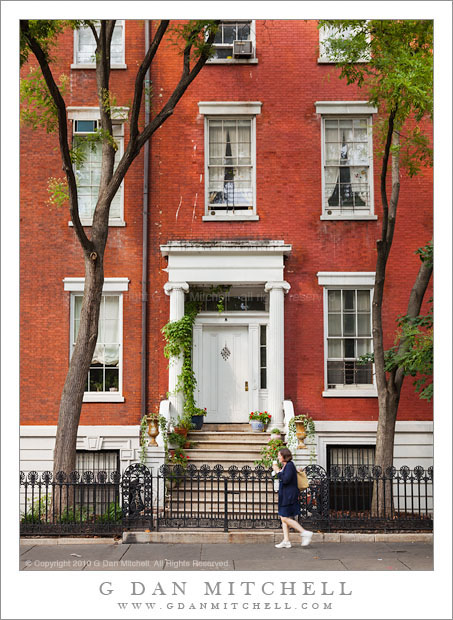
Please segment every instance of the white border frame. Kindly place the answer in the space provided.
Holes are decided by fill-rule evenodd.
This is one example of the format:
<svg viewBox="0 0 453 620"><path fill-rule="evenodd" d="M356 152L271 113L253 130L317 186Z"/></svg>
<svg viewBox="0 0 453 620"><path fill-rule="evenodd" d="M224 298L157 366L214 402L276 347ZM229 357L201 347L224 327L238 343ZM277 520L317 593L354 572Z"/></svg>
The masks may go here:
<svg viewBox="0 0 453 620"><path fill-rule="evenodd" d="M327 370L328 348L327 344L328 328L328 305L327 290L345 290L350 289L371 290L370 303L372 309L375 279L375 272L317 272L318 284L323 287L323 337L324 341L323 345L324 349L324 389L322 393L322 397L352 397L357 398L378 397L375 374L373 365L373 387L355 387L328 389L327 374ZM374 341L371 338L371 349Z"/></svg>
<svg viewBox="0 0 453 620"><path fill-rule="evenodd" d="M119 307L118 318L120 325L119 352L119 361L118 392L104 392L100 393L84 392L83 402L124 402L123 389L123 345L124 339L123 308L123 292L128 291L129 278L105 278L102 293L104 295L115 295L119 296ZM85 278L64 278L64 290L70 292L70 310L69 349L69 359L71 359L72 351L72 345L74 338L74 303L75 295L83 294Z"/></svg>
<svg viewBox="0 0 453 620"><path fill-rule="evenodd" d="M322 210L320 220L347 221L376 220L378 219L374 212L374 183L373 152L373 119L372 115L377 112L377 108L369 104L365 101L327 101L323 102L315 102L316 113L321 115L321 152ZM368 152L369 162L368 166L369 174L368 178L369 186L369 214L354 214L340 215L336 214L328 215L325 208L325 120L344 119L351 119L365 117L367 121L368 145Z"/></svg>
<svg viewBox="0 0 453 620"><path fill-rule="evenodd" d="M73 46L73 62L70 66L70 68L75 70L86 69L96 69L96 63L77 63L78 37L79 39L79 29L74 29ZM114 64L111 65L111 69L127 69L127 65L125 63L125 29L127 20L121 19L115 22L122 22L122 41L123 47L122 56L123 62Z"/></svg>

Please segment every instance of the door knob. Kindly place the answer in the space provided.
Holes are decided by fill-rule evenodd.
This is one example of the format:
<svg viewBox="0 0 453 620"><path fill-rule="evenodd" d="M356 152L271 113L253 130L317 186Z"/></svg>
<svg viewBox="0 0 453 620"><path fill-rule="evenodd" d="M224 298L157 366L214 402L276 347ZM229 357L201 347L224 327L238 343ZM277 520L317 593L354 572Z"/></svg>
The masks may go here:
<svg viewBox="0 0 453 620"><path fill-rule="evenodd" d="M249 389L248 385L248 381L245 381L245 391L248 391Z"/></svg>

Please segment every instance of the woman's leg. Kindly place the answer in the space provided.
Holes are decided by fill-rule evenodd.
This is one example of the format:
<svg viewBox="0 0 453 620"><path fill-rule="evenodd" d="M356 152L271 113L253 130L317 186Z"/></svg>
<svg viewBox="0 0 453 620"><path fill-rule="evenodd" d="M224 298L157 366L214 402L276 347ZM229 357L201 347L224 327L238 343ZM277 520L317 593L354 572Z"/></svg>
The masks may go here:
<svg viewBox="0 0 453 620"><path fill-rule="evenodd" d="M281 517L282 521L283 524L284 522L284 526L285 528L285 525L288 532L288 527L290 527L302 533L305 531L303 527L295 520L288 517Z"/></svg>
<svg viewBox="0 0 453 620"><path fill-rule="evenodd" d="M283 539L285 542L289 542L289 531L288 526L286 522L286 518L285 517L281 517L283 533Z"/></svg>

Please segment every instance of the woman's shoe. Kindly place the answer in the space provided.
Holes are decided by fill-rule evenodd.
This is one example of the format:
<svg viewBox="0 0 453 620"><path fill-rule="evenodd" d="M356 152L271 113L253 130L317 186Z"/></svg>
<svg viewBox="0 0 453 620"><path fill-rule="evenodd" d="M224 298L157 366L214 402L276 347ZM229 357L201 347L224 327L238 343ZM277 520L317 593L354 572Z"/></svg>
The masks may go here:
<svg viewBox="0 0 453 620"><path fill-rule="evenodd" d="M314 533L307 530L305 530L301 535L301 546L307 546L310 544L313 534Z"/></svg>
<svg viewBox="0 0 453 620"><path fill-rule="evenodd" d="M291 542L289 541L284 541L284 540L274 546L277 548L291 548Z"/></svg>

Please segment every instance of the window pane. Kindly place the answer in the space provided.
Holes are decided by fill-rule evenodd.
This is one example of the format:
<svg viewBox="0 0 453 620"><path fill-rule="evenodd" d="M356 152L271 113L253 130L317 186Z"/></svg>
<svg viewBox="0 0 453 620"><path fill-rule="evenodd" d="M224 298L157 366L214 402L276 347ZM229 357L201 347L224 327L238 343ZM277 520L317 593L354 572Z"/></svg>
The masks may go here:
<svg viewBox="0 0 453 620"><path fill-rule="evenodd" d="M260 343L261 345L265 345L266 343L266 335L267 330L265 325L261 325L263 326L260 326Z"/></svg>
<svg viewBox="0 0 453 620"><path fill-rule="evenodd" d="M104 391L103 372L103 368L96 368L94 369L90 369L90 375L89 379L90 379L89 391L96 392L100 392Z"/></svg>
<svg viewBox="0 0 453 620"><path fill-rule="evenodd" d="M328 357L331 358L341 358L343 357L342 352L342 340L340 339L329 339L328 344Z"/></svg>
<svg viewBox="0 0 453 620"><path fill-rule="evenodd" d="M368 314L358 314L358 336L371 336L370 321L370 315Z"/></svg>
<svg viewBox="0 0 453 620"><path fill-rule="evenodd" d="M345 358L355 358L355 340L353 339L345 339L344 342L345 354Z"/></svg>
<svg viewBox="0 0 453 620"><path fill-rule="evenodd" d="M260 347L260 365L261 367L265 367L266 365L266 348L264 347Z"/></svg>
<svg viewBox="0 0 453 620"><path fill-rule="evenodd" d="M344 314L343 317L343 334L346 335L350 336L354 336L356 335L355 314Z"/></svg>
<svg viewBox="0 0 453 620"><path fill-rule="evenodd" d="M358 290L357 293L357 308L359 312L370 311L370 292L367 290Z"/></svg>
<svg viewBox="0 0 453 620"><path fill-rule="evenodd" d="M355 291L353 290L344 290L343 293L343 309L346 311L350 310L354 310L355 306Z"/></svg>
<svg viewBox="0 0 453 620"><path fill-rule="evenodd" d="M340 312L341 310L341 291L339 290L329 290L328 293L328 308L329 312Z"/></svg>
<svg viewBox="0 0 453 620"><path fill-rule="evenodd" d="M344 384L344 362L340 361L333 362L329 361L327 363L327 380L328 384L340 384L340 385Z"/></svg>
<svg viewBox="0 0 453 620"><path fill-rule="evenodd" d="M118 369L108 368L105 371L105 391L118 391L119 387L119 373Z"/></svg>
<svg viewBox="0 0 453 620"><path fill-rule="evenodd" d="M267 389L267 370L264 368L260 370L260 388L263 389Z"/></svg>
<svg viewBox="0 0 453 620"><path fill-rule="evenodd" d="M250 23L239 23L238 26L237 35L237 39L240 40L248 40L250 37Z"/></svg>
<svg viewBox="0 0 453 620"><path fill-rule="evenodd" d="M341 314L329 314L328 319L328 336L341 336Z"/></svg>
<svg viewBox="0 0 453 620"><path fill-rule="evenodd" d="M359 357L366 354L367 353L371 352L371 340L363 339L358 339L357 342L357 357Z"/></svg>
<svg viewBox="0 0 453 620"><path fill-rule="evenodd" d="M234 41L236 37L236 26L234 25L224 25L223 28L223 42L228 44L232 44Z"/></svg>

